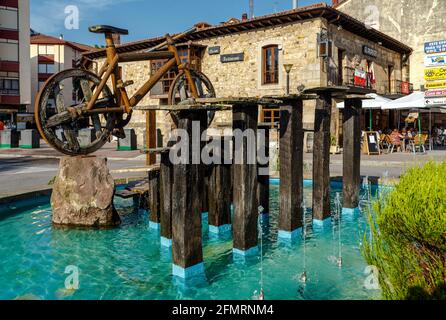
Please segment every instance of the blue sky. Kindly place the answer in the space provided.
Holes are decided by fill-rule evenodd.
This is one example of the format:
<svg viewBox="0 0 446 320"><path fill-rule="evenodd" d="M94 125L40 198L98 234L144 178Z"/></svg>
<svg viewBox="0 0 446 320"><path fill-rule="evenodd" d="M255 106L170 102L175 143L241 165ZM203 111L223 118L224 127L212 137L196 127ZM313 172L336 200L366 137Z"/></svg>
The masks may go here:
<svg viewBox="0 0 446 320"><path fill-rule="evenodd" d="M127 42L186 30L198 21L204 21L214 24L227 20L231 17L240 18L243 12L249 12L249 0L191 0L187 1L183 0L30 0L31 10L31 27L38 32L56 36L63 34L65 39L91 45L98 44L103 44L104 40L102 36L88 33L88 25L106 24L129 29L130 35L125 37L123 41ZM292 8L292 0L255 0L255 16L272 13ZM66 7L74 4L79 9L79 30L74 30L65 29ZM321 0L299 0L299 6L303 6L316 3L325 2ZM332 0L324 0L330 4Z"/></svg>

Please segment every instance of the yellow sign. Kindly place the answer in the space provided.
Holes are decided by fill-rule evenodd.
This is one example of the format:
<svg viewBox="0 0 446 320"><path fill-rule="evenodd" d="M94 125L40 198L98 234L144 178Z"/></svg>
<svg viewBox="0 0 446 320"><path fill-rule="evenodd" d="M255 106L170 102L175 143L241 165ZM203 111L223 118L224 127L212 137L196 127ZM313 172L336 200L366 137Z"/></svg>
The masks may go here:
<svg viewBox="0 0 446 320"><path fill-rule="evenodd" d="M429 69L425 69L425 80L429 81L438 80L442 80L446 79L446 68L427 68Z"/></svg>
<svg viewBox="0 0 446 320"><path fill-rule="evenodd" d="M426 83L425 88L428 89L439 89L446 88L446 81L442 81L444 82L434 82Z"/></svg>

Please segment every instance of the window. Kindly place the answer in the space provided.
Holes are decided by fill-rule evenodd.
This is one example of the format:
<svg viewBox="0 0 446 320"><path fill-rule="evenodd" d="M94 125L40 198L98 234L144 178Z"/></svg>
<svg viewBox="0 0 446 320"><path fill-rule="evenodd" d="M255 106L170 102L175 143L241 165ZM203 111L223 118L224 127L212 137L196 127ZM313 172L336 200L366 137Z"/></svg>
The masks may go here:
<svg viewBox="0 0 446 320"><path fill-rule="evenodd" d="M280 121L280 109L272 107L263 107L262 112L262 122L267 123L272 123L271 127L274 127L274 123Z"/></svg>
<svg viewBox="0 0 446 320"><path fill-rule="evenodd" d="M184 63L189 63L192 70L201 71L202 49L201 47L182 47L184 48L179 48L178 53L183 64ZM151 96L158 95L164 95L169 93L170 87L174 80L177 75L172 68L160 81L151 91ZM162 67L168 60L152 60L151 63L151 71L152 75Z"/></svg>
<svg viewBox="0 0 446 320"><path fill-rule="evenodd" d="M17 79L0 79L0 94L9 95L18 95L19 93L19 80Z"/></svg>
<svg viewBox="0 0 446 320"><path fill-rule="evenodd" d="M52 45L39 45L39 55L54 55L54 46Z"/></svg>
<svg viewBox="0 0 446 320"><path fill-rule="evenodd" d="M262 73L263 75L262 84L279 84L279 50L277 45L267 46L262 48Z"/></svg>
<svg viewBox="0 0 446 320"><path fill-rule="evenodd" d="M41 74L53 74L55 72L55 68L54 64L39 64L38 67L38 73Z"/></svg>
<svg viewBox="0 0 446 320"><path fill-rule="evenodd" d="M152 95L158 95L167 94L169 91L170 87L174 80L176 76L176 73L171 69L164 76L160 81L161 86L160 91L158 90L157 89L155 94L154 92L155 90L152 90ZM160 69L167 61L168 60L153 60L151 63L151 69L152 75Z"/></svg>

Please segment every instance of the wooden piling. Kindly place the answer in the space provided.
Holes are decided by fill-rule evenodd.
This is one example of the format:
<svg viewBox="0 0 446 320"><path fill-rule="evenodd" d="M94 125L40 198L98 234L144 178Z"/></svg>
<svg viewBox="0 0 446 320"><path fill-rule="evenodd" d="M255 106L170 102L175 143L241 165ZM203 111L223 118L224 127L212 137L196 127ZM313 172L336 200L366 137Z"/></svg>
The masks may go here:
<svg viewBox="0 0 446 320"><path fill-rule="evenodd" d="M346 99L345 101L343 121L343 207L349 209L355 209L359 206L360 178L361 144L361 136L360 119L362 104L362 100L358 98L356 99Z"/></svg>
<svg viewBox="0 0 446 320"><path fill-rule="evenodd" d="M148 206L150 213L149 219L150 221L150 227L158 229L160 226L160 175L159 171L150 171L148 174L149 185L148 198L149 203Z"/></svg>
<svg viewBox="0 0 446 320"><path fill-rule="evenodd" d="M209 216L208 214L209 230L211 233L218 234L231 230L231 165L225 164L224 161L224 142L222 141L221 149L216 156L220 157L221 163L219 164L213 164L210 168L210 173L208 182Z"/></svg>
<svg viewBox="0 0 446 320"><path fill-rule="evenodd" d="M303 103L302 99L296 99L291 101L286 105L281 106L280 145L280 180L281 178L280 190L279 236L286 238L292 238L295 232L303 226L303 211L302 207L303 197L303 144L304 140L303 123Z"/></svg>
<svg viewBox="0 0 446 320"><path fill-rule="evenodd" d="M169 152L167 151L162 153L161 152L160 175L160 222L161 224L160 229L161 241L162 245L167 246L171 246L172 242L172 201L173 193L172 195L173 175L173 166L170 161L169 156Z"/></svg>
<svg viewBox="0 0 446 320"><path fill-rule="evenodd" d="M173 169L172 206L172 245L173 267L173 274L180 277L185 278L204 272L202 245L202 196L201 192L202 188L202 164L193 164L192 131L193 121L203 121L206 117L206 111L182 111L178 113L178 128L186 131L189 137L187 145L189 150L188 155L182 155L188 160L187 163L174 164Z"/></svg>
<svg viewBox="0 0 446 320"><path fill-rule="evenodd" d="M330 91L321 91L317 99L316 103L314 131L313 162L313 218L318 221L323 221L331 216L330 211L330 137L330 129L331 117L332 99Z"/></svg>
<svg viewBox="0 0 446 320"><path fill-rule="evenodd" d="M258 241L258 210L257 191L258 181L257 174L256 151L258 115L258 108L257 104L245 104L243 105L234 105L233 110L233 129L240 134L252 134L251 139L244 135L241 145L239 147L237 141L234 145L233 189L234 206L233 227L233 234L234 252L240 254L245 255L256 252ZM248 164L248 157L253 162L252 164ZM234 132L235 136L238 133Z"/></svg>

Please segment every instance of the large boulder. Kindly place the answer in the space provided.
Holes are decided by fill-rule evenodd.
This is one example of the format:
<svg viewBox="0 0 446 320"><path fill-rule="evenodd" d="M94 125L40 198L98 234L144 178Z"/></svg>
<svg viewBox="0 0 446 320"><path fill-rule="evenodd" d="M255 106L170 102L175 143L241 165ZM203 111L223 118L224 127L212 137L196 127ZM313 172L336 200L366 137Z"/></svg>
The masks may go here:
<svg viewBox="0 0 446 320"><path fill-rule="evenodd" d="M95 157L63 157L60 162L60 166L58 175L55 180L51 200L53 215L52 220L55 225L86 227L112 227L120 224L120 218L113 204L113 200L115 187L114 181L107 167L107 159Z"/></svg>

